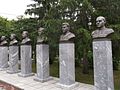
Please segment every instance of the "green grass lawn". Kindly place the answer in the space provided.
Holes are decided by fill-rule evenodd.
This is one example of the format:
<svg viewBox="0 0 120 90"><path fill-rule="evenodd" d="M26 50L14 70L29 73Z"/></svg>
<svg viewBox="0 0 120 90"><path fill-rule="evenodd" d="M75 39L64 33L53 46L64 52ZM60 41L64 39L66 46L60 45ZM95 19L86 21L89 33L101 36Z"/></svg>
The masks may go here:
<svg viewBox="0 0 120 90"><path fill-rule="evenodd" d="M82 69L80 67L76 67L76 72L75 70L76 77L76 81L83 83L90 84L94 85L92 84L94 84L93 74L93 70L89 70L89 74L84 74L82 73ZM59 64L57 63L52 63L54 64L50 65L50 75L55 77L59 77ZM120 71L114 71L114 78L115 90L120 90ZM36 72L35 66L36 67L34 63L33 66L33 72Z"/></svg>

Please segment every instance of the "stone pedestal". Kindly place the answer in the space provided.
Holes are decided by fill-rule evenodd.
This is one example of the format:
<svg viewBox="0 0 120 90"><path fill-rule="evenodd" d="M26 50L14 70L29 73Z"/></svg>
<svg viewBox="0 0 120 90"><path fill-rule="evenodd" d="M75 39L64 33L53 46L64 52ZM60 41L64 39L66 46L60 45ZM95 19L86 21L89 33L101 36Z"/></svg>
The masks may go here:
<svg viewBox="0 0 120 90"><path fill-rule="evenodd" d="M77 86L79 84L75 83L75 54L74 47L75 49L74 43L66 42L61 42L59 45L59 55L60 69L60 73L59 71L60 75L60 82L58 84L60 87L65 88L70 88L68 89L73 88Z"/></svg>
<svg viewBox="0 0 120 90"><path fill-rule="evenodd" d="M19 48L16 44L16 46L12 45L14 46L9 46L9 62L8 63L9 67L7 71L7 73L12 74L20 72L19 71L19 66L18 62L19 58L19 52L18 54L19 50Z"/></svg>
<svg viewBox="0 0 120 90"><path fill-rule="evenodd" d="M19 74L18 75L22 77L26 77L31 76L33 75L32 70L32 60L31 55L32 57L32 53L31 49L32 51L31 45L21 45L21 49L20 47L21 51L20 54L21 52L21 73Z"/></svg>
<svg viewBox="0 0 120 90"><path fill-rule="evenodd" d="M37 73L35 78L34 79L34 80L42 82L45 82L52 79L49 75L49 45L45 44L37 44L36 47L36 54L37 64L36 62L37 68Z"/></svg>
<svg viewBox="0 0 120 90"><path fill-rule="evenodd" d="M0 71L5 70L8 68L8 47L6 46L0 46Z"/></svg>
<svg viewBox="0 0 120 90"><path fill-rule="evenodd" d="M95 90L114 90L114 86L113 82L114 84L113 77L113 73L112 58L112 51L111 44L111 40L107 39L94 39L93 44L93 51L94 67L94 78Z"/></svg>

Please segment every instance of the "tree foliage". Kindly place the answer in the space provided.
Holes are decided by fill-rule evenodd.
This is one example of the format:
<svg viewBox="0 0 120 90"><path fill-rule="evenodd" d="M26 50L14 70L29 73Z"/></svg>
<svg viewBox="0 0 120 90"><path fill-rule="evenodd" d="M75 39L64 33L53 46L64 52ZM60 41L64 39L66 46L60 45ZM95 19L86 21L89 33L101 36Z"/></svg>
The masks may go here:
<svg viewBox="0 0 120 90"><path fill-rule="evenodd" d="M5 36L9 36L9 33L13 31L12 28L13 30L13 22L6 19L7 18L0 17L0 29L1 33L0 31L0 36L5 35Z"/></svg>
<svg viewBox="0 0 120 90"><path fill-rule="evenodd" d="M83 59L83 63L85 60L85 64L82 65L87 66L88 66L88 63L91 68L92 66L92 42L91 33L94 29L95 31L95 20L97 16L104 16L107 20L107 26L112 28L116 31L115 32L113 39L113 51L114 67L115 65L117 69L120 58L119 54L120 52L119 48L120 40L120 24L119 26L120 18L120 1L118 0L98 0L100 1L94 0L33 0L35 3L28 5L29 9L26 10L25 13L36 17L32 18L30 18L28 19L22 18L16 21L8 21L8 20L1 17L0 18L0 30L2 30L2 33L1 31L0 35L7 35L7 37L10 33L15 32L20 39L21 37L21 33L23 30L27 30L30 34L31 39L32 38L34 49L35 51L35 45L37 33L36 31L39 27L43 27L46 29L44 34L48 36L48 42L50 46L50 55L51 63L57 56L58 58L58 47L59 39L61 32L61 24L64 22L69 22L71 26L71 32L75 33L76 37L75 42L76 48L75 46L76 52L76 61L77 63L82 62L81 59Z"/></svg>
<svg viewBox="0 0 120 90"><path fill-rule="evenodd" d="M76 46L76 58L78 61L82 59L80 58L87 59L87 57L90 59L92 59L92 54L89 53L92 53L91 41L92 41L90 33L95 29L95 18L98 16L105 16L108 22L107 22L109 27L111 23L112 24L115 26L112 26L115 30L116 33L115 33L113 41L114 45L113 46L114 57L118 59L118 60L113 59L116 61L120 60L119 59L119 56L114 52L116 49L115 47L117 46L118 47L120 33L120 29L114 27L116 27L115 23L116 24L118 24L120 21L120 1L118 0L98 0L100 1L92 0L33 0L37 3L29 5L32 9L31 8L27 10L26 9L26 14L34 14L38 16L39 18L37 19L44 21L44 23L46 22L48 23L44 26L48 29L49 37L51 36L50 41L51 39L51 45L56 45L54 42L55 40L57 44L58 38L57 36L56 36L59 31L56 31L56 35L54 32L54 27L56 27L56 22L53 22L58 20L61 21L57 23L58 27L60 25L62 21L66 21L70 23L71 25L72 31L76 34L76 38L75 42ZM92 25L90 28L87 24L92 23ZM90 63L92 60L89 60ZM119 25L116 26L119 27ZM52 37L57 37L55 38ZM118 52L120 52L119 50Z"/></svg>

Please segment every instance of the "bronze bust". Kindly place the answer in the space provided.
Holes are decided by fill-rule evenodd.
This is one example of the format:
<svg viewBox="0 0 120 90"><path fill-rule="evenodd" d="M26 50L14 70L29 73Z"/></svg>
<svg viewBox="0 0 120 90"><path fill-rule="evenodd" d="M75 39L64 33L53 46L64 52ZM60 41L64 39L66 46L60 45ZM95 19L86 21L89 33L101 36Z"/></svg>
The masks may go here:
<svg viewBox="0 0 120 90"><path fill-rule="evenodd" d="M47 42L47 37L43 36L43 34L45 30L44 28L40 27L38 30L37 44L38 43L43 43Z"/></svg>
<svg viewBox="0 0 120 90"><path fill-rule="evenodd" d="M110 28L106 28L105 26L106 22L106 19L102 16L98 16L100 17L97 17L96 21L96 25L98 29L92 32L92 37L93 39L102 38L106 38L112 34L113 32L114 34L114 30Z"/></svg>
<svg viewBox="0 0 120 90"><path fill-rule="evenodd" d="M23 39L22 40L21 44L31 44L31 40L28 35L28 31L23 31L22 36Z"/></svg>
<svg viewBox="0 0 120 90"><path fill-rule="evenodd" d="M11 34L10 37L10 41L11 39L10 44L11 45L17 45L18 43L17 39L16 38L16 34Z"/></svg>
<svg viewBox="0 0 120 90"><path fill-rule="evenodd" d="M69 23L63 23L62 26L62 33L63 33L60 37L60 41L74 41L72 40L76 37L75 36L74 34L70 32L70 27Z"/></svg>
<svg viewBox="0 0 120 90"><path fill-rule="evenodd" d="M1 36L1 40L0 44L1 46L5 46L9 44L8 43L6 39L6 36Z"/></svg>

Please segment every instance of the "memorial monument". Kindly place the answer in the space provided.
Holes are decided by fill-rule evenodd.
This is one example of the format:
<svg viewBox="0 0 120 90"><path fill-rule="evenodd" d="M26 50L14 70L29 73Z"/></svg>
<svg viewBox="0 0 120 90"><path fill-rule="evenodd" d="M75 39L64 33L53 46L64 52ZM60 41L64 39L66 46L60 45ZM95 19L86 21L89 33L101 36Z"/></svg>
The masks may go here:
<svg viewBox="0 0 120 90"><path fill-rule="evenodd" d="M113 73L112 58L112 47L111 47L112 45L110 37L111 37L111 36L114 32L114 30L109 28L107 28L105 27L106 21L106 20L103 16L99 16L98 18L97 16L96 22L97 30L96 30L92 32L93 44L93 51L94 67L94 78L95 90L114 90L114 86L113 82L114 84L113 77Z"/></svg>
<svg viewBox="0 0 120 90"><path fill-rule="evenodd" d="M0 49L0 70L6 70L8 67L8 43L6 39L6 36L1 36Z"/></svg>
<svg viewBox="0 0 120 90"><path fill-rule="evenodd" d="M34 80L42 82L45 82L52 79L49 75L49 46L47 42L47 37L43 36L43 34L45 30L45 29L41 27L41 28L38 29L38 35L36 49L36 56L37 64L36 62L37 68L37 73L35 78L34 79Z"/></svg>
<svg viewBox="0 0 120 90"><path fill-rule="evenodd" d="M59 51L59 55L60 69L59 74L60 72L60 80L58 84L61 88L66 88L71 89L77 86L78 85L75 81L75 52L74 47L75 49L74 40L75 36L74 34L70 32L70 27L69 23L63 23L62 26L62 32L63 32L61 36L60 36Z"/></svg>
<svg viewBox="0 0 120 90"><path fill-rule="evenodd" d="M9 46L9 59L8 63L9 67L7 71L7 73L12 74L20 72L19 71L19 63L18 65L19 57L19 49L18 42L16 38L16 35L15 34L11 34L10 39L11 40Z"/></svg>
<svg viewBox="0 0 120 90"><path fill-rule="evenodd" d="M33 75L32 70L32 57L31 59L32 53L31 40L28 35L28 32L27 31L23 31L22 36L23 39L22 40L20 49L21 53L21 73L19 74L18 75L22 77L26 77L31 76Z"/></svg>

